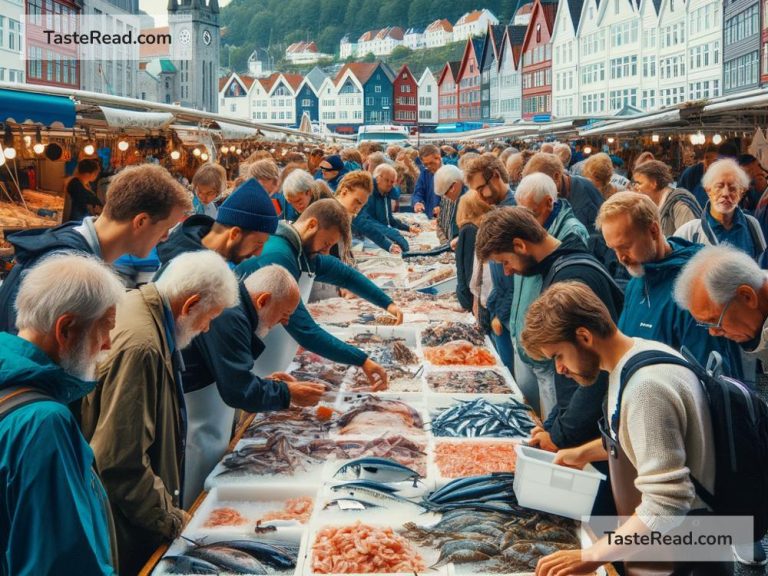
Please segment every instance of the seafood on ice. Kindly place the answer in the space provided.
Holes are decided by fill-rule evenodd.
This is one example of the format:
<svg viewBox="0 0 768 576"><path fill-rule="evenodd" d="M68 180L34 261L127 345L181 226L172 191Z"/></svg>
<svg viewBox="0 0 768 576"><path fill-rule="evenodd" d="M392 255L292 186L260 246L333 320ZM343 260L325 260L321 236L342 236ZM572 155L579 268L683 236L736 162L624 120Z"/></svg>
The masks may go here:
<svg viewBox="0 0 768 576"><path fill-rule="evenodd" d="M509 394L511 390L509 384L504 378L502 374L494 370L476 370L472 371L455 371L429 372L426 377L427 384L434 391L440 393L494 394Z"/></svg>
<svg viewBox="0 0 768 576"><path fill-rule="evenodd" d="M441 475L446 478L456 478L464 476L484 475L496 472L514 472L516 460L515 444L509 441L505 442L499 442L485 441L481 442L463 441L443 441L436 441L434 454L435 462Z"/></svg>
<svg viewBox="0 0 768 576"><path fill-rule="evenodd" d="M260 443L244 444L231 453L224 457L221 463L223 469L216 476L255 476L278 475L292 476L299 471L308 471L320 465L328 455L328 451L324 452L312 449L313 442L307 443L300 443L290 440L285 436L278 434L269 438L265 444ZM328 448L331 453L335 450L334 444L328 440Z"/></svg>
<svg viewBox="0 0 768 576"><path fill-rule="evenodd" d="M441 322L422 331L421 336L422 344L429 347L442 345L455 340L464 340L481 347L485 342L485 337L474 325L465 323L455 322Z"/></svg>
<svg viewBox="0 0 768 576"><path fill-rule="evenodd" d="M298 547L289 543L252 540L233 540L205 544L197 542L182 554L167 556L162 559L161 566L165 574L214 574L227 573L261 575L291 572L295 570L298 554Z"/></svg>
<svg viewBox="0 0 768 576"><path fill-rule="evenodd" d="M326 438L331 426L330 422L318 420L317 409L292 407L286 410L262 413L256 414L244 434L243 438L253 438L266 439L276 435L282 435L289 439L304 439L305 443L309 439Z"/></svg>
<svg viewBox="0 0 768 576"><path fill-rule="evenodd" d="M374 457L363 457L343 464L334 475L335 480L362 480L375 482L383 484L393 482L413 481L415 485L421 476L419 473L395 461L384 458Z"/></svg>
<svg viewBox="0 0 768 576"><path fill-rule="evenodd" d="M409 369L403 366L394 365L392 366L385 366L389 379L387 392L397 392L401 393L410 392L422 392L422 386L420 375L423 369L419 368ZM359 368L355 368L350 386L350 390L357 392L368 391L372 390L372 386L364 372Z"/></svg>
<svg viewBox="0 0 768 576"><path fill-rule="evenodd" d="M419 359L408 346L405 338L394 337L390 338L386 338L371 332L365 332L356 335L348 339L347 342L356 346L367 352L369 356L373 361L386 366L407 364L415 364L419 363Z"/></svg>
<svg viewBox="0 0 768 576"><path fill-rule="evenodd" d="M393 434L423 434L423 419L417 410L402 401L383 399L376 396L366 395L363 399L339 417L335 424L339 431L339 435L353 435L357 434L365 436L374 435L379 436L384 431Z"/></svg>
<svg viewBox="0 0 768 576"><path fill-rule="evenodd" d="M487 348L473 345L471 342L464 340L454 340L440 346L424 348L424 355L425 359L435 365L461 365L484 366L493 366L497 364L496 358L493 355Z"/></svg>
<svg viewBox="0 0 768 576"><path fill-rule="evenodd" d="M352 525L337 527L329 525L318 532L312 546L312 572L318 574L403 573L412 573L426 570L426 563L410 542L398 534L391 527L377 527L358 522Z"/></svg>
<svg viewBox="0 0 768 576"><path fill-rule="evenodd" d="M350 366L334 363L318 355L308 351L300 349L293 361L299 366L290 371L292 376L301 381L311 381L320 382L327 385L328 389L338 389L342 383L348 372Z"/></svg>
<svg viewBox="0 0 768 576"><path fill-rule="evenodd" d="M212 528L224 526L239 526L249 523L248 519L241 515L238 511L233 508L227 507L213 509L208 518L202 526L206 528Z"/></svg>
<svg viewBox="0 0 768 576"><path fill-rule="evenodd" d="M482 398L474 400L461 401L448 408L436 411L431 422L431 431L434 436L441 437L497 437L501 438L528 437L535 424L531 418L531 408L513 399L500 403L494 403Z"/></svg>
<svg viewBox="0 0 768 576"><path fill-rule="evenodd" d="M260 519L261 522L280 520L296 520L303 524L309 521L313 508L314 503L312 498L307 496L287 499L282 510L269 512L263 515Z"/></svg>
<svg viewBox="0 0 768 576"><path fill-rule="evenodd" d="M391 460L404 467L411 469L422 477L426 475L426 444L413 441L401 435L386 435L372 440L339 440L335 442L338 448L336 454L339 459L356 459L368 456Z"/></svg>

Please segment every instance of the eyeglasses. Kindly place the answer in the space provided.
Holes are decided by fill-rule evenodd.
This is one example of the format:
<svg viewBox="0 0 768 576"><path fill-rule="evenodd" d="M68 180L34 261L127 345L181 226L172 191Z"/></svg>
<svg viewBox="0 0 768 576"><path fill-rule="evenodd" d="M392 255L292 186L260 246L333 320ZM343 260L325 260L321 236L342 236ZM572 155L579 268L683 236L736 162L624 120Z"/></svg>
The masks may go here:
<svg viewBox="0 0 768 576"><path fill-rule="evenodd" d="M321 166L319 167L321 171L326 172L334 171L335 169L331 167L325 167Z"/></svg>
<svg viewBox="0 0 768 576"><path fill-rule="evenodd" d="M630 181L630 185L632 188L636 188L640 186L640 182L636 180L632 180Z"/></svg>
<svg viewBox="0 0 768 576"><path fill-rule="evenodd" d="M717 330L721 330L724 316L730 305L733 301L733 298L726 303L716 324L703 322L697 322L697 326L709 330L713 329Z"/></svg>

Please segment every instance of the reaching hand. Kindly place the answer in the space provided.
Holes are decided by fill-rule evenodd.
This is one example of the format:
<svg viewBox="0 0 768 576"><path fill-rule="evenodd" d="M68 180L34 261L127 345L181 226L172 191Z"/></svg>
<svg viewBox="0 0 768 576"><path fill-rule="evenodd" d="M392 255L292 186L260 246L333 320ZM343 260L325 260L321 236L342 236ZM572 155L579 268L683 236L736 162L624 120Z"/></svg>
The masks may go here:
<svg viewBox="0 0 768 576"><path fill-rule="evenodd" d="M393 254L398 255L402 254L402 250L400 246L394 243L390 246L389 252Z"/></svg>
<svg viewBox="0 0 768 576"><path fill-rule="evenodd" d="M366 375L374 391L386 390L388 386L388 376L385 370L381 366L370 359L366 359L365 363L361 367L363 371Z"/></svg>
<svg viewBox="0 0 768 576"><path fill-rule="evenodd" d="M415 213L421 213L425 211L425 207L423 203L419 202L418 201L415 205L414 203L413 209Z"/></svg>
<svg viewBox="0 0 768 576"><path fill-rule="evenodd" d="M403 320L403 313L397 304L392 303L387 307L387 312L396 318L396 325L402 324Z"/></svg>
<svg viewBox="0 0 768 576"><path fill-rule="evenodd" d="M321 397L326 391L326 386L320 383L308 382L298 382L296 381L287 383L291 396L291 402L296 405L303 407L316 405L319 401Z"/></svg>
<svg viewBox="0 0 768 576"><path fill-rule="evenodd" d="M493 331L496 336L501 336L503 332L503 326L498 318L499 317L494 317L491 322L491 327Z"/></svg>

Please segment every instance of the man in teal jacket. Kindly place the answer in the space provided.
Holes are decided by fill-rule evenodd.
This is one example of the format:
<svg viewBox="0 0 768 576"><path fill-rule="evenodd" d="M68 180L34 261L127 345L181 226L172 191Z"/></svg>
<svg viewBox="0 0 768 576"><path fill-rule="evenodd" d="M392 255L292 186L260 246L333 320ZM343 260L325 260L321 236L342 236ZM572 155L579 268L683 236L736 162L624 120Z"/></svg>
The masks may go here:
<svg viewBox="0 0 768 576"><path fill-rule="evenodd" d="M380 289L364 276L338 259L328 255L331 248L341 241L348 243L350 231L349 217L343 206L335 199L324 199L311 204L293 225L281 221L276 233L266 244L260 256L248 259L237 267L236 272L241 278L264 266L276 264L285 268L299 281L302 275L349 290L395 316L398 323L402 323L402 313L397 305ZM338 339L319 327L305 307L302 301L284 328L300 346L334 362L360 366L374 387L385 387L387 383L386 373L381 366L371 360L365 352Z"/></svg>
<svg viewBox="0 0 768 576"><path fill-rule="evenodd" d="M16 301L18 336L0 332L0 485L4 489L0 501L0 574L57 574L110 575L116 573L117 559L114 549L113 527L107 496L94 468L94 456L67 404L80 399L94 388L95 365L100 352L110 347L109 330L114 326L115 308L123 293L123 287L119 280L104 264L84 255L60 254L46 258L28 272L21 284Z"/></svg>
<svg viewBox="0 0 768 576"><path fill-rule="evenodd" d="M741 354L737 344L721 337L712 336L705 327L699 325L690 313L677 305L673 297L675 280L683 266L703 247L675 237L665 238L662 233L658 208L648 196L632 192L620 192L610 197L601 207L596 222L596 227L602 234L608 247L615 251L617 258L633 277L626 286L624 307L618 323L620 331L629 336L659 341L678 350L685 346L701 364L706 365L710 353L717 350L723 358L723 368L726 375L742 379Z"/></svg>

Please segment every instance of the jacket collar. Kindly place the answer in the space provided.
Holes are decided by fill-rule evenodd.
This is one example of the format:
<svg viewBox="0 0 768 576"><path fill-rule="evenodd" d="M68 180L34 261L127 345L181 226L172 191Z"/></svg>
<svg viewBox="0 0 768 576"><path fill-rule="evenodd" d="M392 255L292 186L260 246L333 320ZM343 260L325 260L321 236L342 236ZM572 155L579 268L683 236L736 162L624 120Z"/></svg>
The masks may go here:
<svg viewBox="0 0 768 576"><path fill-rule="evenodd" d="M278 223L278 228L275 235L285 239L289 244L297 259L297 265L300 271L309 273L313 272L309 259L304 252L301 237L291 223L282 221Z"/></svg>
<svg viewBox="0 0 768 576"><path fill-rule="evenodd" d="M172 360L172 344L169 340L165 327L165 315L163 299L153 282L139 287L140 294L152 317L158 334L163 346L163 354L166 365L173 375Z"/></svg>

